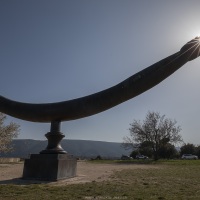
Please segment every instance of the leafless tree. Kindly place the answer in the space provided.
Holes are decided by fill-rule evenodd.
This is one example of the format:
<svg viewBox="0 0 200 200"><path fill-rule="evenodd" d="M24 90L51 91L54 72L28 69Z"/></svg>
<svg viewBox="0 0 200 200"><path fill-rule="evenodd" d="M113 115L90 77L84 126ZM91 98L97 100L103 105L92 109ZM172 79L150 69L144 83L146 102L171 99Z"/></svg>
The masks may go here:
<svg viewBox="0 0 200 200"><path fill-rule="evenodd" d="M176 126L177 123L176 120L172 120L168 118L166 118L164 114L161 116L159 112L151 112L149 111L146 116L145 120L142 122L139 120L134 120L130 125L129 132L130 130L130 136L125 136L123 139L123 147L128 148L135 148L139 147L139 145L145 142L149 142L147 143L150 144L154 154L154 159L157 160L158 158L158 153L159 149L168 143L173 144L173 145L177 143L182 142L182 138L180 134L179 133L181 130L180 126Z"/></svg>
<svg viewBox="0 0 200 200"><path fill-rule="evenodd" d="M12 150L13 148L11 144L13 138L17 138L18 135L20 130L19 127L21 127L17 124L13 122L10 122L7 126L5 123L6 119L6 115L2 113L0 113L0 152L6 153Z"/></svg>

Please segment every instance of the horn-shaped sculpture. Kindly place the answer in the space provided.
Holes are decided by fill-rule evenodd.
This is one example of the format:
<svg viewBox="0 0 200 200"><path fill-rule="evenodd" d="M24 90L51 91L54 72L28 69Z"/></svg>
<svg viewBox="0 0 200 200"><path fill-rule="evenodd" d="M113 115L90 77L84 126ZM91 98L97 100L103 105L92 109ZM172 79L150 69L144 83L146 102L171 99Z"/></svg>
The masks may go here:
<svg viewBox="0 0 200 200"><path fill-rule="evenodd" d="M0 111L11 116L24 120L36 122L51 122L51 131L46 134L49 143L47 149L41 153L65 153L59 145L59 141L64 137L60 132L60 122L63 121L75 120L81 118L93 115L111 108L128 100L148 90L158 84L177 70L187 62L196 58L200 55L200 37L196 37L187 43L182 47L180 51L162 60L139 72L120 83L112 87L97 93L87 96L72 100L54 103L40 104L36 104L24 103L10 100L0 95ZM58 135L60 135L58 140ZM52 135L56 135L55 137Z"/></svg>

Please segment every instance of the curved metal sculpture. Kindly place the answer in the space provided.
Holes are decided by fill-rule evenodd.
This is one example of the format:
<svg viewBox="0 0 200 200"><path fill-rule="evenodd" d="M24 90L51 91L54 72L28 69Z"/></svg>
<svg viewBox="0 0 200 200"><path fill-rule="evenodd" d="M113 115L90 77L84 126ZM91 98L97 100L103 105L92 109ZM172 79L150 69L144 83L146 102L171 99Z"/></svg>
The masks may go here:
<svg viewBox="0 0 200 200"><path fill-rule="evenodd" d="M197 37L186 44L182 47L180 51L164 59L141 71L118 84L113 87L97 93L77 99L55 103L39 104L34 104L18 102L10 100L0 95L0 111L14 117L29 121L38 122L64 121L73 120L93 115L106 110L117 105L134 97L142 93L158 84L177 70L182 66L188 61L194 59L199 56L200 37Z"/></svg>
<svg viewBox="0 0 200 200"><path fill-rule="evenodd" d="M182 47L180 51L162 60L139 72L120 83L110 88L94 94L80 98L72 100L54 103L40 104L34 104L18 102L8 99L0 95L0 111L11 116L24 120L36 122L51 122L51 133L59 133L61 121L75 120L81 118L93 115L111 108L128 100L144 92L158 84L169 76L177 70L187 62L196 58L200 55L200 37L196 37L187 43ZM49 148L47 149L52 149L55 144L51 145L51 142L49 142ZM56 139L52 139L52 143L53 141Z"/></svg>

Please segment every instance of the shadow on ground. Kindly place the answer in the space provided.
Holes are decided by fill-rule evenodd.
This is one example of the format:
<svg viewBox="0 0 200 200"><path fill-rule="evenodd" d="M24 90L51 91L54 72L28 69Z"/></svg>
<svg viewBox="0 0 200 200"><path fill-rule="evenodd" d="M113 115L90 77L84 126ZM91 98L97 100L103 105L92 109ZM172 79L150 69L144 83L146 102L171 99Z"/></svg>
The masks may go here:
<svg viewBox="0 0 200 200"><path fill-rule="evenodd" d="M16 185L24 185L39 184L47 184L52 182L53 181L48 181L32 180L27 180L23 179L20 177L18 178L17 178L6 180L2 180L0 181L0 185L5 185L9 184Z"/></svg>

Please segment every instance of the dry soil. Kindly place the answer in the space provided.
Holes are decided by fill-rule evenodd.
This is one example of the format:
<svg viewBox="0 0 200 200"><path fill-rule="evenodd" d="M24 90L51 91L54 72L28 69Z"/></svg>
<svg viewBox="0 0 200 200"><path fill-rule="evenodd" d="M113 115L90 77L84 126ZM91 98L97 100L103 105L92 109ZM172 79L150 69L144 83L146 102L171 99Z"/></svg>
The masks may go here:
<svg viewBox="0 0 200 200"><path fill-rule="evenodd" d="M77 176L73 178L62 180L61 180L54 182L50 182L31 180L25 180L21 179L23 171L23 163L7 164L0 164L0 184L13 184L24 185L40 183L48 184L53 185L58 185L74 184L90 182L95 181L97 182L106 180L110 179L111 175L116 171L120 171L124 169L141 169L154 168L158 167L153 165L133 164L119 164L115 163L109 164L95 163L84 161L78 161L77 164Z"/></svg>

